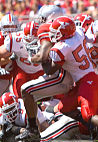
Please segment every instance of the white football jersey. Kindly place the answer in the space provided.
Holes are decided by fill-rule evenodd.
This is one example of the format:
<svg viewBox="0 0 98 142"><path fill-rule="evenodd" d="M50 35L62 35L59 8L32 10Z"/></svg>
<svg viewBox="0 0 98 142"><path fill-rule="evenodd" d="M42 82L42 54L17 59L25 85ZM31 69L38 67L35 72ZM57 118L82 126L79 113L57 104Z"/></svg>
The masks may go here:
<svg viewBox="0 0 98 142"><path fill-rule="evenodd" d="M19 112L17 118L15 120L15 124L19 126L26 126L26 119L27 115L26 117L26 111L24 105L24 103L22 99L18 99L19 105ZM5 115L2 115L1 110L0 108L0 125L2 125L5 120L6 122L6 118Z"/></svg>
<svg viewBox="0 0 98 142"><path fill-rule="evenodd" d="M24 71L27 73L31 73L31 74L35 73L40 70L42 70L42 68L41 64L35 64L31 63L28 61L28 57L29 55L25 46L23 42L23 33L21 32L16 32L18 33L13 33L9 35L5 38L4 45L8 51L13 53L13 52L15 53L17 57L16 62L19 67Z"/></svg>
<svg viewBox="0 0 98 142"><path fill-rule="evenodd" d="M88 44L90 51L92 59L94 64L94 68L97 68L98 68L98 43L94 43L96 42L96 37L93 43L88 43ZM98 32L98 20L97 20L93 22L89 28L86 34L86 36L88 36L89 37L93 35L95 38L95 35L94 34ZM97 69L97 70L98 70L98 69Z"/></svg>
<svg viewBox="0 0 98 142"><path fill-rule="evenodd" d="M15 124L18 126L25 127L27 123L27 116L26 111L23 100L20 98L19 100L18 98L19 106L18 113L19 111L17 118L15 120ZM46 120L50 119L54 114L43 111L41 111L38 107L37 117L40 123L42 123ZM2 125L7 119L5 115L2 115L1 108L0 109L0 125ZM54 103L55 105L55 100L53 101Z"/></svg>
<svg viewBox="0 0 98 142"><path fill-rule="evenodd" d="M64 41L56 43L51 49L50 54L50 56L54 62L55 62L62 65L62 67L70 73L75 82L77 81L88 73L94 71L93 68L92 64L89 59L91 57L88 57L89 53L88 51L88 47L85 46L87 46L86 43L85 37L83 31L81 29L77 29L75 35L71 38L67 39Z"/></svg>

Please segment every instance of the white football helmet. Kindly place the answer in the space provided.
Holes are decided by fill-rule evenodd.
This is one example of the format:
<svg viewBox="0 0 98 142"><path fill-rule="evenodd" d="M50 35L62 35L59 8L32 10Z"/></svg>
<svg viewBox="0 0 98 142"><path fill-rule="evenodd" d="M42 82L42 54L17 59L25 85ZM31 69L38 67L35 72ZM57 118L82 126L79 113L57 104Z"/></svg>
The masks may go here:
<svg viewBox="0 0 98 142"><path fill-rule="evenodd" d="M41 7L38 13L37 18L37 19L40 24L43 23L51 21L55 18L59 16L63 16L64 14L63 10L61 10L63 9L55 5L45 5Z"/></svg>
<svg viewBox="0 0 98 142"><path fill-rule="evenodd" d="M19 107L18 98L13 94L9 92L5 93L0 97L0 103L1 113L6 117L7 121L11 122L10 123L14 122L18 115L19 111L18 112Z"/></svg>
<svg viewBox="0 0 98 142"><path fill-rule="evenodd" d="M6 35L11 32L15 32L19 31L20 27L19 21L18 21L17 17L11 14L6 14L1 20L1 30L4 36L5 35Z"/></svg>

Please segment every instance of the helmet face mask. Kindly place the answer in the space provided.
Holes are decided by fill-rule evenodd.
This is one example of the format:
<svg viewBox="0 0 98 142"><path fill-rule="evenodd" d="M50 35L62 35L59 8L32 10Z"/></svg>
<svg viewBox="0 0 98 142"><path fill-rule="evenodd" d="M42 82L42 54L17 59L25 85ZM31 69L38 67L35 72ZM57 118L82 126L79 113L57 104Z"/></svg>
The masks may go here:
<svg viewBox="0 0 98 142"><path fill-rule="evenodd" d="M2 18L1 23L1 30L3 35L5 36L10 33L12 32L16 32L20 30L20 25L18 20L17 17L11 14L7 14Z"/></svg>
<svg viewBox="0 0 98 142"><path fill-rule="evenodd" d="M75 21L76 26L80 26L81 28L81 24L82 25L80 21Z"/></svg>
<svg viewBox="0 0 98 142"><path fill-rule="evenodd" d="M14 122L18 115L18 104L16 103L12 103L14 104L10 105L10 107L8 107L4 108L6 107L2 108L2 111L4 115L5 115L8 121L12 123L13 122Z"/></svg>
<svg viewBox="0 0 98 142"><path fill-rule="evenodd" d="M32 42L27 42L26 41L25 46L28 52L29 50L30 52L31 54L32 52L32 57L34 55L39 51L40 47L38 43L38 39L34 39Z"/></svg>
<svg viewBox="0 0 98 142"><path fill-rule="evenodd" d="M23 41L25 46L27 50L28 51L32 51L32 54L36 54L39 49L38 39L37 35L37 31L39 26L38 23L36 23L33 21L28 23L24 26L23 31Z"/></svg>
<svg viewBox="0 0 98 142"><path fill-rule="evenodd" d="M50 37L51 42L55 42L54 43L58 41L60 38L61 40L62 35L59 29L60 29L60 27L56 30L51 27L53 26L50 26L49 39Z"/></svg>
<svg viewBox="0 0 98 142"><path fill-rule="evenodd" d="M11 123L14 122L18 115L19 111L19 105L17 97L13 94L11 93L4 93L0 99L0 105L2 114L7 118L5 119Z"/></svg>

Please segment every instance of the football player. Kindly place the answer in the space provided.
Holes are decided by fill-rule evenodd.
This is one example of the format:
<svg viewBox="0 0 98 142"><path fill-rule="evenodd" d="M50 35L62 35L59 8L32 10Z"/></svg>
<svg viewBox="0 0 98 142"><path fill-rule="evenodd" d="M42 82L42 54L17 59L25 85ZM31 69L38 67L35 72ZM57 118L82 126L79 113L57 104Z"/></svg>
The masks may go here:
<svg viewBox="0 0 98 142"><path fill-rule="evenodd" d="M1 95L6 91L9 89L9 85L10 85L13 74L12 76L13 69L12 66L12 59L11 61L12 55L11 57L12 53L8 53L10 54L4 54L4 56L0 58L0 67L1 65L0 70L0 95ZM9 33L10 35L10 33L18 31L20 28L19 23L17 17L12 14L6 14L1 20L1 24L0 39L0 45L1 47L4 43L4 40ZM2 53L2 48L1 51Z"/></svg>

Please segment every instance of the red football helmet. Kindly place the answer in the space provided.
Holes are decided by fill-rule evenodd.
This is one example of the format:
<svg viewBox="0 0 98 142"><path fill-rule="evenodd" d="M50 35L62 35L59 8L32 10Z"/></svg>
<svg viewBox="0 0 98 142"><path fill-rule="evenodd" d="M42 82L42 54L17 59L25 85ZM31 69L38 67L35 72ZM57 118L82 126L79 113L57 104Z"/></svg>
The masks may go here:
<svg viewBox="0 0 98 142"><path fill-rule="evenodd" d="M19 106L18 99L15 95L9 92L5 93L0 97L0 103L1 113L6 116L7 120L12 123L13 122L14 122L18 115L18 110Z"/></svg>
<svg viewBox="0 0 98 142"><path fill-rule="evenodd" d="M93 21L94 23L94 20L90 15L82 13L83 14L79 14L74 17L74 19L76 26L79 26L83 28L84 33L86 33L86 32L91 24Z"/></svg>
<svg viewBox="0 0 98 142"><path fill-rule="evenodd" d="M37 31L39 27L38 23L36 23L33 21L31 22L30 20L30 22L25 24L23 28L23 32L24 36L22 37L26 40L25 41L30 43L31 42L36 39L38 39L37 36Z"/></svg>
<svg viewBox="0 0 98 142"><path fill-rule="evenodd" d="M34 22L35 21L31 21L27 23L26 23L23 28L23 41L27 49L37 49L38 45L38 40L37 33L39 26L39 24Z"/></svg>
<svg viewBox="0 0 98 142"><path fill-rule="evenodd" d="M52 42L56 42L60 40L64 40L70 38L75 34L76 28L74 21L70 18L65 16L61 16L61 17L56 18L50 26L49 37L51 41Z"/></svg>

